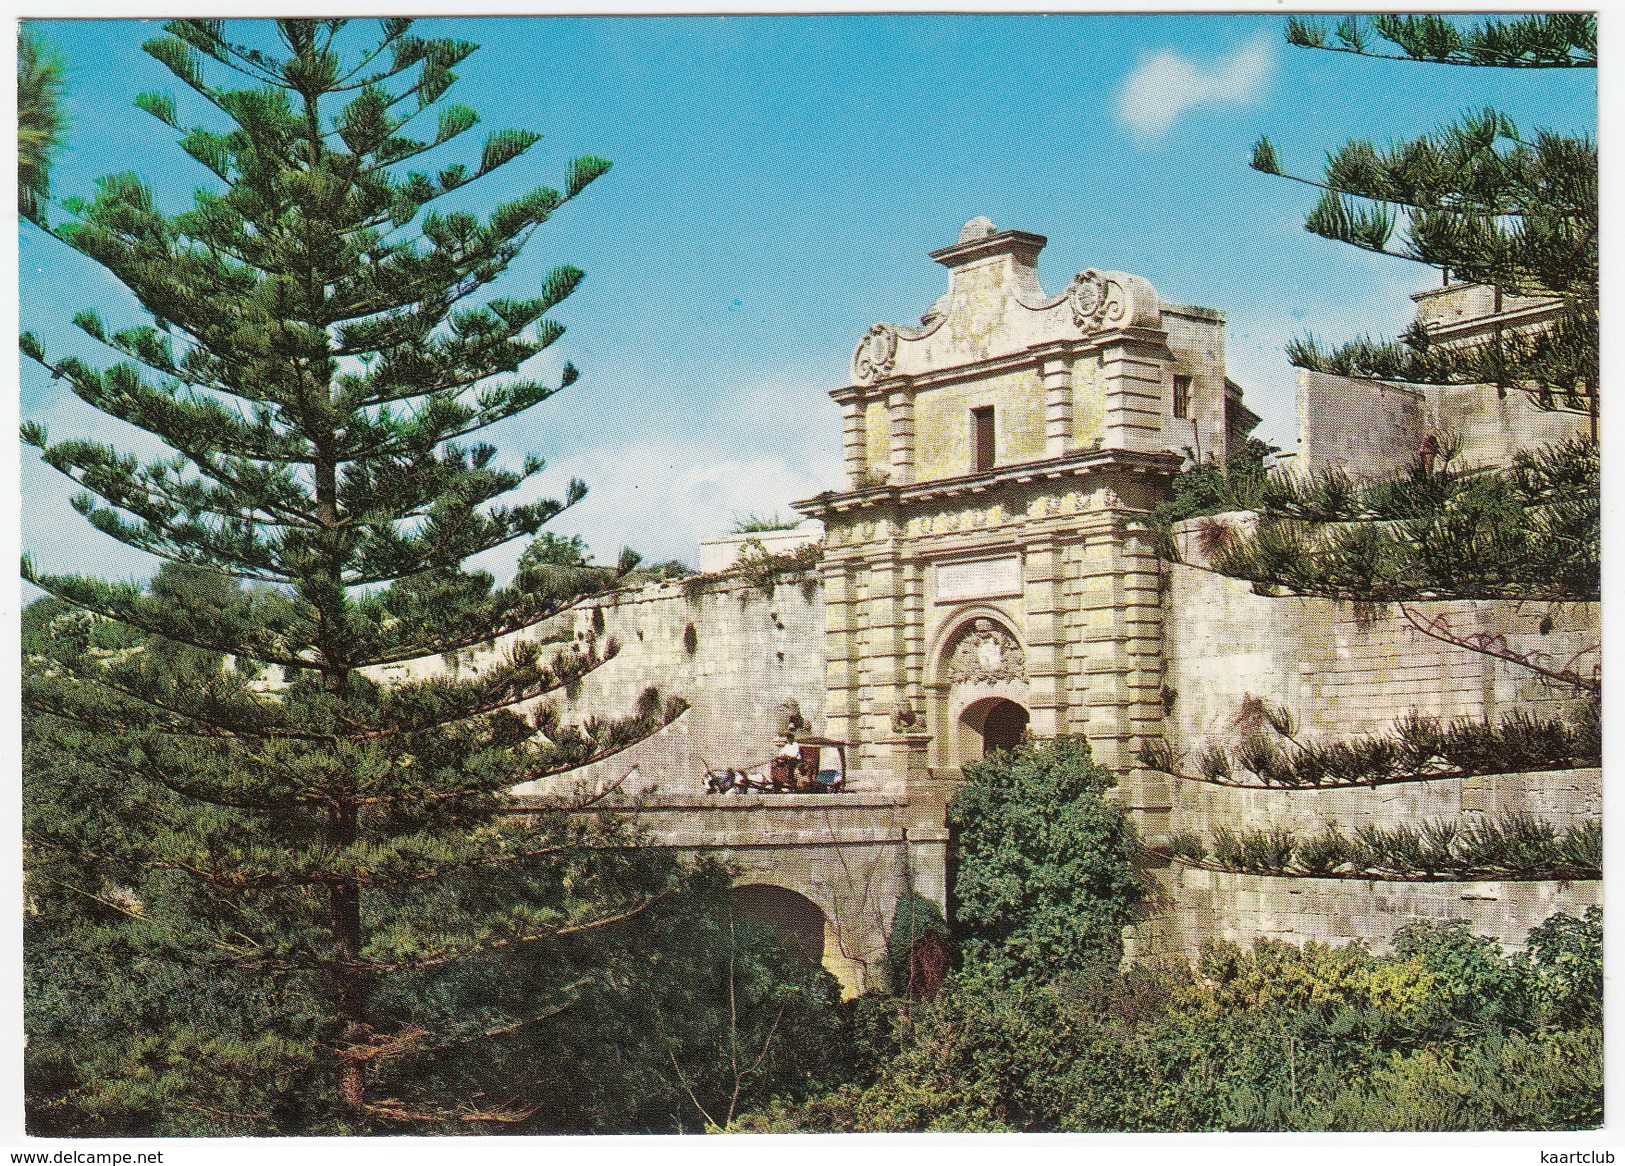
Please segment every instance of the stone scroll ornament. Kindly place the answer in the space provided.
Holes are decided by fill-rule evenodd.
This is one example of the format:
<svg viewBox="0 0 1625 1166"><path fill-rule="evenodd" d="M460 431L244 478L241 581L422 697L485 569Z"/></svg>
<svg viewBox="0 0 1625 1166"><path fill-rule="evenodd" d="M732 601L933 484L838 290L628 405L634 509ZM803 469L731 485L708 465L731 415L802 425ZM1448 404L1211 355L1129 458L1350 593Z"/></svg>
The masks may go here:
<svg viewBox="0 0 1625 1166"><path fill-rule="evenodd" d="M1105 272L1089 269L1074 276L1065 293L1075 325L1084 332L1113 328L1156 327L1160 322L1160 304L1154 289L1142 278L1117 272Z"/></svg>
<svg viewBox="0 0 1625 1166"><path fill-rule="evenodd" d="M886 376L894 368L898 345L898 335L895 328L888 324L878 323L869 329L856 348L853 359L853 371L855 380L861 383L868 383Z"/></svg>
<svg viewBox="0 0 1625 1166"><path fill-rule="evenodd" d="M962 638L951 659L948 674L951 682L992 683L1009 680L1024 680L1026 676L1024 652L1012 634L992 619L980 618L975 620L970 631Z"/></svg>

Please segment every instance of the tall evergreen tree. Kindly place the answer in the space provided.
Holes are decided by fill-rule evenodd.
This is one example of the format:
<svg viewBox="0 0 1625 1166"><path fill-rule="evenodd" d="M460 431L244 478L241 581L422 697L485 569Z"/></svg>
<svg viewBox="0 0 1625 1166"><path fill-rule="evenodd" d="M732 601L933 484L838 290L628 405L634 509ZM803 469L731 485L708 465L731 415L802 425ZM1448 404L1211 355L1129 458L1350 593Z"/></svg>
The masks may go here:
<svg viewBox="0 0 1625 1166"><path fill-rule="evenodd" d="M548 653L521 637L489 666L407 683L379 684L379 666L474 648L552 616L615 578L554 539L510 587L460 567L468 557L535 533L586 491L573 480L561 500L500 501L543 468L538 458L505 469L492 445L459 440L529 410L578 378L571 365L551 384L520 371L563 332L547 315L583 278L579 269L558 266L527 296L480 299L541 225L610 167L590 155L569 163L561 190L542 186L498 204L485 217L433 204L521 158L540 136L524 129L490 133L472 163L427 160L462 141L480 119L445 96L474 44L415 36L407 19L386 19L371 46L345 57L346 21L278 20L276 46L237 44L219 20L177 20L144 47L208 106L213 127L185 123L173 95L144 92L135 104L180 133L180 146L215 178L176 215L133 173L103 178L93 198L63 200L53 236L102 265L131 291L152 322L113 330L88 311L73 322L125 358L106 367L51 353L26 332L20 346L95 409L159 437L175 456L147 462L96 440L55 440L29 421L22 438L83 489L73 504L101 532L162 559L249 587L141 586L45 572L25 557L24 578L97 620L134 630L128 645L62 635L24 671L24 701L39 732L98 742L88 774L54 764L36 780L98 782L95 806L30 816L29 853L70 881L75 871L144 880L138 904L88 885L72 888L150 929L149 955L239 983L245 975L285 1002L272 1043L327 1081L322 1113L298 1118L301 1128L361 1129L379 1120L509 1117L489 1100L458 1106L381 1091L425 1076L391 1069L438 1047L512 1029L527 1018L493 1012L486 1027L425 1034L407 988L465 960L565 942L636 916L663 893L662 866L640 860L627 832L573 816L514 817L509 788L617 752L677 712L654 695L619 720L566 725L544 699L609 658L612 642ZM225 1034L197 1044L245 1079L262 1072L264 1055ZM217 654L223 665L180 667L151 645L159 641Z"/></svg>
<svg viewBox="0 0 1625 1166"><path fill-rule="evenodd" d="M1340 243L1437 267L1452 281L1489 286L1511 296L1559 296L1565 311L1555 326L1502 332L1480 343L1444 346L1433 341L1420 320L1396 343L1357 339L1325 352L1311 337L1291 345L1288 358L1298 367L1331 373L1428 384L1483 384L1526 393L1541 407L1596 415L1598 406L1598 213L1596 148L1589 138L1542 131L1526 138L1507 115L1489 108L1429 135L1379 148L1367 140L1353 140L1331 154L1320 179L1297 178L1283 171L1272 143L1262 137L1255 148L1252 168L1320 188L1323 196L1304 222L1307 230ZM1462 26L1441 16L1349 17L1330 32L1318 21L1293 18L1286 36L1292 45L1371 57L1490 68L1596 68L1596 17L1578 12L1493 20Z"/></svg>
<svg viewBox="0 0 1625 1166"><path fill-rule="evenodd" d="M1320 188L1321 200L1304 220L1307 230L1345 245L1441 268L1449 280L1492 287L1498 295L1558 297L1564 310L1555 323L1520 329L1499 329L1483 341L1441 343L1420 320L1398 340L1355 339L1327 351L1312 336L1292 343L1287 356L1299 368L1354 377L1432 385L1483 385L1487 391L1523 392L1540 408L1588 415L1591 436L1517 454L1508 466L1462 466L1448 437L1436 454L1422 453L1393 481L1359 484L1343 474L1234 478L1221 508L1255 509L1262 519L1254 536L1214 539L1218 570L1253 580L1264 590L1379 603L1397 602L1420 631L1529 666L1537 661L1417 614L1404 603L1421 599L1595 600L1600 594L1600 463L1595 438L1599 396L1597 151L1589 138L1544 131L1526 138L1506 115L1488 108L1427 136L1382 147L1357 139L1330 154L1322 178L1300 178L1286 172L1267 137L1255 145L1252 168ZM1596 22L1589 14L1550 14L1466 24L1438 16L1349 17L1330 30L1318 21L1292 18L1286 39L1301 47L1441 65L1539 69L1596 67ZM1572 662L1540 665L1535 671L1595 692L1596 674Z"/></svg>

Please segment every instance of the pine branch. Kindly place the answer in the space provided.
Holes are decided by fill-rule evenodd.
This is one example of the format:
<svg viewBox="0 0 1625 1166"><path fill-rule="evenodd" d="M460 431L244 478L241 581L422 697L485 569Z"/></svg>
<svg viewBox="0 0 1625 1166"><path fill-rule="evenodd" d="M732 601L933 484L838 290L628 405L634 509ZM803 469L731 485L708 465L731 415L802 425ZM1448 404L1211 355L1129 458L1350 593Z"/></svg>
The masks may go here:
<svg viewBox="0 0 1625 1166"><path fill-rule="evenodd" d="M1372 194L1363 189L1308 178L1282 170L1273 148L1266 138L1260 138L1249 165L1251 169L1329 193L1389 204L1405 208L1491 220L1537 216L1575 218L1590 221L1596 218L1595 208L1552 206L1532 200L1499 205L1463 205L1459 202L1438 200L1422 201L1414 197L1407 198L1394 194Z"/></svg>
<svg viewBox="0 0 1625 1166"><path fill-rule="evenodd" d="M536 943L584 934L603 929L636 917L670 895L670 891L661 891L649 897L634 907L587 922L548 930L486 941L459 949L444 949L426 956L384 965L376 965L368 969L377 972L395 972L405 970L419 970L441 966L478 954L502 950L510 950Z"/></svg>
<svg viewBox="0 0 1625 1166"><path fill-rule="evenodd" d="M1411 626L1429 637L1450 645L1517 665L1549 680L1601 696L1600 663L1595 665L1589 674L1579 672L1574 666L1579 657L1600 652L1600 643L1586 648L1575 654L1566 665L1553 667L1545 653L1516 652L1508 644L1504 635L1496 633L1458 633L1450 627L1448 613L1443 613L1424 619L1404 602L1399 602L1398 608Z"/></svg>
<svg viewBox="0 0 1625 1166"><path fill-rule="evenodd" d="M1337 43L1332 43L1322 22L1296 17L1287 19L1287 42L1296 46L1381 59L1475 67L1530 68L1596 68L1596 17L1586 13L1537 14L1511 21L1493 17L1463 29L1442 15L1406 16L1380 13L1367 23L1359 16L1343 19L1336 31ZM1399 54L1372 49L1365 35L1368 30L1402 50Z"/></svg>

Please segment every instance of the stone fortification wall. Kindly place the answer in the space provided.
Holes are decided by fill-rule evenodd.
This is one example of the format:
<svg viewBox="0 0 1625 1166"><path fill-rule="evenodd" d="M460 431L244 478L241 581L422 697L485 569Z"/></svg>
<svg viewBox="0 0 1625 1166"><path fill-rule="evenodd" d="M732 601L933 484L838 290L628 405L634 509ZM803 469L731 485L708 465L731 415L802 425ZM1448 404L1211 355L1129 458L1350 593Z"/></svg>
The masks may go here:
<svg viewBox="0 0 1625 1166"><path fill-rule="evenodd" d="M716 574L727 570L739 562L742 556L752 553L787 554L803 546L819 541L823 536L822 524L815 522L803 522L798 526L787 529L759 531L751 533L723 535L700 541L698 549L698 569L703 574Z"/></svg>
<svg viewBox="0 0 1625 1166"><path fill-rule="evenodd" d="M1448 819L1469 822L1480 816L1493 818L1506 813L1528 813L1565 830L1581 822L1600 820L1602 795L1601 769L1588 768L1532 773L1491 775L1338 789L1241 789L1194 781L1178 781L1176 812L1179 828L1209 838L1214 828L1287 827L1303 838L1329 824L1348 834L1365 825L1391 828L1405 823L1416 827L1428 819Z"/></svg>
<svg viewBox="0 0 1625 1166"><path fill-rule="evenodd" d="M1499 393L1492 385L1406 386L1302 370L1299 374L1297 399L1300 441L1295 466L1305 473L1338 468L1361 480L1393 477L1411 463L1428 433L1459 440L1462 466L1505 465L1518 450L1564 441L1588 431L1589 421L1576 414L1538 409L1524 392Z"/></svg>
<svg viewBox="0 0 1625 1166"><path fill-rule="evenodd" d="M1405 714L1496 719L1516 709L1557 717L1575 700L1571 692L1511 663L1432 639L1412 626L1396 608L1358 611L1352 605L1311 598L1269 598L1253 594L1249 584L1208 571L1196 537L1203 519L1175 529L1182 562L1167 565L1164 595L1165 739L1187 757L1206 745L1234 745L1243 733L1234 722L1243 700L1253 695L1292 712L1301 737L1334 738L1385 731ZM1340 943L1359 938L1380 949L1409 920L1459 920L1513 948L1523 943L1529 929L1559 909L1578 915L1601 898L1600 882L1407 882L1270 877L1174 866L1157 873L1167 895L1164 914L1142 929L1145 941L1195 956L1204 940L1226 939L1246 945L1262 937ZM1332 823L1348 834L1359 828L1525 811L1564 828L1601 815L1601 770L1583 769L1327 790L1243 790L1183 780L1170 781L1170 830L1210 838L1214 828L1289 827L1301 837ZM1599 606L1456 601L1412 604L1424 619L1444 614L1457 632L1498 632L1515 651L1541 652L1560 666L1575 658L1588 668L1600 639Z"/></svg>
<svg viewBox="0 0 1625 1166"><path fill-rule="evenodd" d="M1402 470L1415 455L1425 436L1426 401L1421 389L1300 370L1297 394L1299 445L1294 467L1307 474L1336 468L1361 478L1385 478Z"/></svg>
<svg viewBox="0 0 1625 1166"><path fill-rule="evenodd" d="M1432 883L1288 878L1239 874L1175 867L1163 873L1170 906L1156 923L1159 942L1171 940L1189 959L1197 956L1202 939L1227 940L1248 948L1258 938L1272 938L1300 944L1310 941L1339 945L1359 939L1377 951L1387 950L1397 929L1414 920L1465 921L1474 933L1496 939L1509 950L1522 948L1529 930L1560 910L1577 916L1602 901L1602 882L1482 882Z"/></svg>
<svg viewBox="0 0 1625 1166"><path fill-rule="evenodd" d="M630 716L642 691L654 685L663 697L681 696L691 709L671 725L628 750L560 779L549 790L566 793L578 781L595 788L622 775L636 762L639 771L625 792L700 793L706 765L737 765L771 756L782 703L794 699L815 733L823 730L825 671L825 617L821 590L781 584L768 596L748 586L713 584L690 596L680 583L655 583L601 597L478 652L462 653L454 662L438 656L378 671L384 680L487 667L521 635L555 651L593 639L613 638L621 647L616 657L587 675L572 692L553 695L566 720ZM550 792L531 782L521 793Z"/></svg>
<svg viewBox="0 0 1625 1166"><path fill-rule="evenodd" d="M554 634L613 636L620 646L618 656L585 677L571 699L560 701L567 716L624 716L632 711L641 692L653 685L665 696L682 696L692 707L680 720L634 748L574 776L592 782L619 775L636 761L643 788L657 784L663 793L700 793L706 765L725 766L761 761L773 754L782 703L793 700L816 733L823 730L825 670L824 606L820 589L780 584L770 597L750 587L713 585L690 596L679 583L663 583L604 597L559 618Z"/></svg>
<svg viewBox="0 0 1625 1166"><path fill-rule="evenodd" d="M1466 466L1506 464L1517 450L1562 442L1589 432L1589 419L1577 413L1539 409L1526 393L1514 391L1501 393L1489 385L1453 385L1429 388L1426 420L1436 432L1453 434L1462 442L1461 463Z"/></svg>
<svg viewBox="0 0 1625 1166"><path fill-rule="evenodd" d="M1193 535L1201 519L1182 524L1176 537L1185 562L1168 565L1165 584L1166 738L1175 749L1190 750L1234 739L1237 708L1249 694L1288 708L1297 718L1300 735L1340 736L1381 732L1411 711L1442 717L1498 718L1519 707L1544 716L1557 716L1574 699L1567 689L1547 683L1525 668L1431 638L1412 626L1395 606L1372 611L1317 598L1269 598L1254 594L1249 584L1204 569ZM1559 609L1501 601L1447 601L1410 604L1423 620L1444 614L1456 633L1498 633L1515 651L1540 652L1561 666L1576 657L1587 668L1599 658L1594 652L1580 655L1601 642L1599 604L1568 604ZM1541 634L1542 618L1552 619L1550 631Z"/></svg>

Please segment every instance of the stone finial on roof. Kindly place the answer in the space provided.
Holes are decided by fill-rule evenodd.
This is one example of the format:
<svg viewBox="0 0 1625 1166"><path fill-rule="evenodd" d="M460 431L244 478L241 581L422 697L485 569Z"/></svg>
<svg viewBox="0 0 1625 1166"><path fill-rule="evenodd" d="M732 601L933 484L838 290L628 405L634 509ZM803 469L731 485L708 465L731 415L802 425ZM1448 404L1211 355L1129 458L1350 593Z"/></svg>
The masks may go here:
<svg viewBox="0 0 1625 1166"><path fill-rule="evenodd" d="M959 231L957 242L962 244L991 236L996 233L997 229L991 219L984 216L976 216L966 222Z"/></svg>

